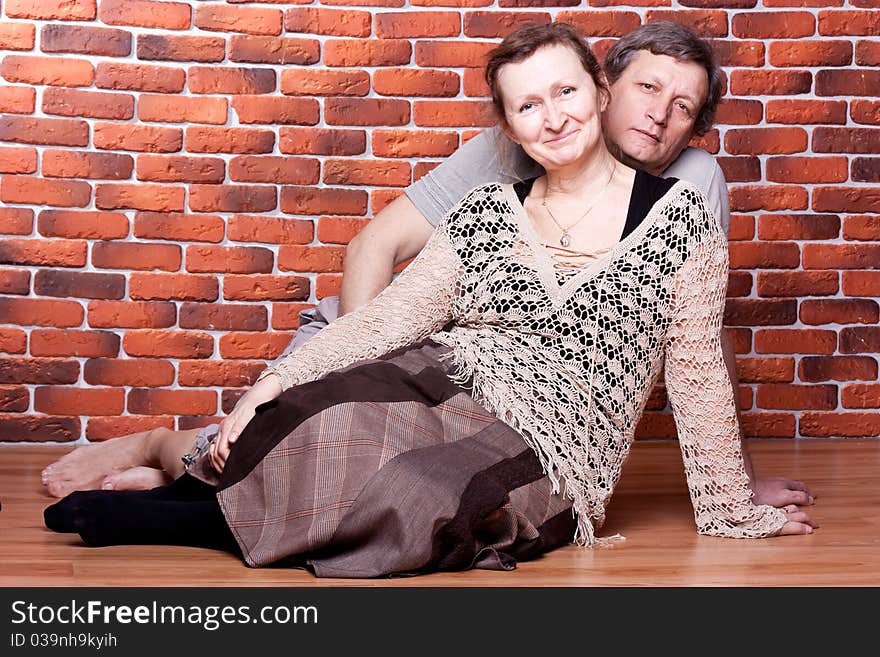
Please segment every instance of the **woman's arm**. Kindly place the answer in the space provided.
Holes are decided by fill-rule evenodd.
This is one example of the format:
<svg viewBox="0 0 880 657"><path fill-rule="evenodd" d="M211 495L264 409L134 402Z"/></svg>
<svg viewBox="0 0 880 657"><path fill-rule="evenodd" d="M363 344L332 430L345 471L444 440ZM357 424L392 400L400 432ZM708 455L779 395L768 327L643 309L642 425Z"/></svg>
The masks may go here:
<svg viewBox="0 0 880 657"><path fill-rule="evenodd" d="M754 538L786 533L810 533L813 521L806 514L781 510L767 505L755 505L745 469L733 393L723 359L720 338L728 269L726 243L720 230L711 219L709 232L690 255L678 273L675 282L674 318L666 346L666 385L673 409L698 531L704 534L742 538ZM699 195L697 203L704 203Z"/></svg>

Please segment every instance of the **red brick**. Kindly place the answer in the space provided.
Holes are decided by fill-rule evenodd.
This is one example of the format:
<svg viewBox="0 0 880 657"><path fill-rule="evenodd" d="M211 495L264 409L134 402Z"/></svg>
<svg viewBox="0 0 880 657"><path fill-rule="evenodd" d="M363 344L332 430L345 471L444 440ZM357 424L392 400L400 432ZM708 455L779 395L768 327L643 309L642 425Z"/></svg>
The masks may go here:
<svg viewBox="0 0 880 657"><path fill-rule="evenodd" d="M493 4L493 0L411 0L410 4L413 6L444 7L484 7ZM404 0L370 0L371 5L394 6L404 6ZM350 0L326 0L325 4L342 4Z"/></svg>
<svg viewBox="0 0 880 657"><path fill-rule="evenodd" d="M0 413L5 413L26 412L29 407L30 396L27 388L23 386L0 386Z"/></svg>
<svg viewBox="0 0 880 657"><path fill-rule="evenodd" d="M313 39L285 38L270 37L233 35L230 40L229 60L237 62L277 64L295 66L314 64L320 60L320 41Z"/></svg>
<svg viewBox="0 0 880 657"><path fill-rule="evenodd" d="M796 268L800 263L800 254L798 245L793 243L738 242L729 244L730 260L730 269Z"/></svg>
<svg viewBox="0 0 880 657"><path fill-rule="evenodd" d="M876 301L868 299L824 299L820 300L805 300L801 302L800 313L801 322L808 325L862 323L874 324L880 321L880 310Z"/></svg>
<svg viewBox="0 0 880 657"><path fill-rule="evenodd" d="M181 328L188 328L221 331L264 331L268 328L267 311L265 305L241 304L211 304L188 302L182 302L180 310L180 317L179 324Z"/></svg>
<svg viewBox="0 0 880 657"><path fill-rule="evenodd" d="M342 272L345 254L345 249L337 246L316 246L282 245L278 253L278 268L282 271L317 272Z"/></svg>
<svg viewBox="0 0 880 657"><path fill-rule="evenodd" d="M220 37L162 35L154 34L139 34L137 40L137 58L143 60L214 62L222 62L225 57L225 40Z"/></svg>
<svg viewBox="0 0 880 657"><path fill-rule="evenodd" d="M860 124L876 125L880 125L880 102L854 99L850 104L850 114L853 121Z"/></svg>
<svg viewBox="0 0 880 657"><path fill-rule="evenodd" d="M861 215L845 216L843 235L844 239L851 240L856 240L875 241L880 240L880 218L873 216Z"/></svg>
<svg viewBox="0 0 880 657"><path fill-rule="evenodd" d="M219 286L216 277L185 274L136 273L130 275L129 293L131 298L137 300L174 300L197 301L216 301L219 296Z"/></svg>
<svg viewBox="0 0 880 657"><path fill-rule="evenodd" d="M242 185L201 185L195 184L190 186L190 194L189 205L191 210L198 212L262 212L274 210L277 204L276 190L274 186Z"/></svg>
<svg viewBox="0 0 880 657"><path fill-rule="evenodd" d="M333 296L339 296L341 292L341 285L342 275L334 273L323 273L317 275L316 280L315 295L318 300Z"/></svg>
<svg viewBox="0 0 880 657"><path fill-rule="evenodd" d="M730 191L730 210L736 212L750 212L760 210L774 211L779 210L804 210L808 208L808 198L807 191L801 187L779 184L766 186L754 185L737 186Z"/></svg>
<svg viewBox="0 0 880 657"><path fill-rule="evenodd" d="M854 158L852 165L852 180L856 182L880 182L880 158Z"/></svg>
<svg viewBox="0 0 880 657"><path fill-rule="evenodd" d="M373 87L376 92L383 95L446 97L456 96L459 91L460 83L458 74L451 71L423 70L411 69L383 69L376 71L373 75Z"/></svg>
<svg viewBox="0 0 880 657"><path fill-rule="evenodd" d="M758 220L758 237L762 240L810 240L833 239L838 237L840 232L840 220L838 216L834 215L804 214L800 215L780 215L766 214L760 216Z"/></svg>
<svg viewBox="0 0 880 657"><path fill-rule="evenodd" d="M314 99L290 98L255 96L240 96L233 98L232 104L242 124L283 124L316 125L319 120L320 109L318 101ZM369 80L365 73L367 88L369 88Z"/></svg>
<svg viewBox="0 0 880 657"><path fill-rule="evenodd" d="M192 66L188 72L188 88L191 93L202 94L265 94L273 92L276 86L276 75L274 70L269 69Z"/></svg>
<svg viewBox="0 0 880 657"><path fill-rule="evenodd" d="M421 41L416 43L415 52L415 62L418 66L425 67L454 68L465 67L481 68L485 65L487 54L498 44L492 43L452 40L448 41Z"/></svg>
<svg viewBox="0 0 880 657"><path fill-rule="evenodd" d="M179 156L139 155L137 163L137 179L158 182L198 182L202 183L221 182L225 179L225 162L219 158L206 158Z"/></svg>
<svg viewBox="0 0 880 657"><path fill-rule="evenodd" d="M220 356L225 359L263 359L268 360L275 359L283 353L294 334L273 332L264 334L252 333L228 333L220 337L219 344Z"/></svg>
<svg viewBox="0 0 880 657"><path fill-rule="evenodd" d="M742 297L747 296L751 293L752 283L752 277L750 273L746 272L730 272L728 278L728 284L726 293L727 297Z"/></svg>
<svg viewBox="0 0 880 657"><path fill-rule="evenodd" d="M793 358L781 358L763 357L751 358L737 357L737 374L741 383L781 383L793 381L795 370Z"/></svg>
<svg viewBox="0 0 880 657"><path fill-rule="evenodd" d="M730 93L739 96L790 95L809 93L812 85L812 74L808 71L782 70L754 70L738 69L731 72L730 80Z"/></svg>
<svg viewBox="0 0 880 657"><path fill-rule="evenodd" d="M403 194L403 190L399 188L393 189L376 189L371 192L370 199L371 212L375 216L397 198Z"/></svg>
<svg viewBox="0 0 880 657"><path fill-rule="evenodd" d="M33 329L30 335L30 353L34 356L71 356L91 358L106 357L114 357L119 353L120 335L107 331L99 331L60 329Z"/></svg>
<svg viewBox="0 0 880 657"><path fill-rule="evenodd" d="M76 272L48 269L42 269L36 272L34 279L34 291L36 295L52 297L68 297L102 299L122 299L125 295L125 276L121 274L108 274L89 272Z"/></svg>
<svg viewBox="0 0 880 657"><path fill-rule="evenodd" d="M271 250L261 247L248 247L236 246L232 247L191 245L186 248L186 269L190 272L211 272L248 274L253 273L269 273L273 270L274 255Z"/></svg>
<svg viewBox="0 0 880 657"><path fill-rule="evenodd" d="M844 387L841 393L841 403L844 408L880 408L880 385L876 384L855 384Z"/></svg>
<svg viewBox="0 0 880 657"><path fill-rule="evenodd" d="M372 152L375 157L400 157L404 158L421 157L444 157L452 154L458 147L458 135L454 132L399 130L374 130L372 134Z"/></svg>
<svg viewBox="0 0 880 657"><path fill-rule="evenodd" d="M89 204L91 197L91 186L84 181L52 180L37 177L5 175L0 182L0 200L9 203L19 203L68 207L83 207Z"/></svg>
<svg viewBox="0 0 880 657"><path fill-rule="evenodd" d="M164 328L173 326L176 320L176 309L174 303L139 301L91 301L88 305L88 324L94 328Z"/></svg>
<svg viewBox="0 0 880 657"><path fill-rule="evenodd" d="M740 38L767 39L789 39L810 36L815 33L816 20L812 13L806 12L773 12L765 11L747 12L739 13L732 18L731 27L733 34ZM777 44L771 44L771 64L779 66L772 59L773 46Z"/></svg>
<svg viewBox="0 0 880 657"><path fill-rule="evenodd" d="M281 127L279 131L279 149L282 153L328 155L356 155L364 153L366 149L366 133L362 130L328 129L324 128L287 128Z"/></svg>
<svg viewBox="0 0 880 657"><path fill-rule="evenodd" d="M0 208L0 233L7 234L28 235L32 232L33 224L34 210L27 208L19 208L10 207L6 208Z"/></svg>
<svg viewBox="0 0 880 657"><path fill-rule="evenodd" d="M408 124L410 120L410 106L408 101L395 99L353 98L329 98L324 101L325 122L330 125L356 125L363 126L384 125L395 126Z"/></svg>
<svg viewBox="0 0 880 657"><path fill-rule="evenodd" d="M38 85L49 85L74 87L79 86L90 86L95 80L95 70L90 62L73 58L21 56L6 55L0 67L0 73L4 79L10 82L22 82Z"/></svg>
<svg viewBox="0 0 880 657"><path fill-rule="evenodd" d="M409 185L411 181L411 172L409 163L392 160L365 159L359 160L346 158L344 159L327 159L323 166L323 181L328 184L349 185L395 186L402 187Z"/></svg>
<svg viewBox="0 0 880 657"><path fill-rule="evenodd" d="M295 276L261 275L247 275L243 276L229 275L224 277L223 296L225 300L246 301L279 300L286 301L307 300L309 296L310 282L308 278ZM319 247L309 247L314 249Z"/></svg>
<svg viewBox="0 0 880 657"><path fill-rule="evenodd" d="M293 187L283 187L281 193L280 203L282 211L288 214L310 215L315 214L350 215L366 215L368 195L366 191L337 188Z"/></svg>
<svg viewBox="0 0 880 657"><path fill-rule="evenodd" d="M763 329L755 332L755 353L783 354L806 353L821 354L833 354L837 345L837 333L832 330L808 329L800 328L796 329Z"/></svg>
<svg viewBox="0 0 880 657"><path fill-rule="evenodd" d="M650 439L673 439L677 437L677 430L673 415L669 413L645 412L641 417L635 431L635 437L637 440Z"/></svg>
<svg viewBox="0 0 880 657"><path fill-rule="evenodd" d="M837 406L837 385L812 385L761 384L757 388L756 404L759 408L789 410L834 410Z"/></svg>
<svg viewBox="0 0 880 657"><path fill-rule="evenodd" d="M229 164L229 176L231 180L245 182L258 182L284 184L314 184L318 182L320 177L320 165L318 159L280 156L239 156L233 158Z"/></svg>
<svg viewBox="0 0 880 657"><path fill-rule="evenodd" d="M820 35L831 36L846 36L850 35L869 36L880 36L880 15L875 11L859 11L828 10L819 12L818 23L818 31Z"/></svg>
<svg viewBox="0 0 880 657"><path fill-rule="evenodd" d="M189 390L175 390L135 388L128 393L127 406L129 412L142 415L150 415L213 414L217 409L216 402L217 396L215 391Z"/></svg>
<svg viewBox="0 0 880 657"><path fill-rule="evenodd" d="M257 35L279 35L282 30L283 12L279 9L219 6L213 5L201 5L196 8L192 24L200 29L223 32L234 32Z"/></svg>
<svg viewBox="0 0 880 657"><path fill-rule="evenodd" d="M410 43L406 40L386 39L357 40L351 39L330 39L324 42L323 55L323 61L326 66L357 67L366 66L392 66L409 64L412 55Z"/></svg>
<svg viewBox="0 0 880 657"><path fill-rule="evenodd" d="M369 219L358 217L321 217L318 222L317 227L317 237L320 242L327 244L348 244L354 236L360 232L368 223Z"/></svg>
<svg viewBox="0 0 880 657"><path fill-rule="evenodd" d="M100 88L132 90L146 92L169 93L178 93L183 90L185 81L185 73L183 69L143 64L128 64L109 62L99 62L94 84Z"/></svg>
<svg viewBox="0 0 880 657"><path fill-rule="evenodd" d="M314 225L312 221L281 217L236 215L228 219L227 236L232 241L281 244L286 243L305 244L312 241L314 232Z"/></svg>
<svg viewBox="0 0 880 657"><path fill-rule="evenodd" d="M27 335L24 331L17 329L0 327L0 352L15 354L24 354L27 348Z"/></svg>
<svg viewBox="0 0 880 657"><path fill-rule="evenodd" d="M749 128L728 130L725 136L725 150L732 154L758 154L762 153L781 154L804 152L807 148L807 132L801 128Z"/></svg>
<svg viewBox="0 0 880 657"><path fill-rule="evenodd" d="M722 169L725 179L728 184L734 182L755 182L761 180L761 171L760 160L754 156L745 156L741 157L718 157L716 161Z"/></svg>
<svg viewBox="0 0 880 657"><path fill-rule="evenodd" d="M175 374L174 366L168 361L155 359L116 359L99 358L87 360L83 368L83 378L89 385L101 385L119 387L126 386L147 387L173 385Z"/></svg>
<svg viewBox="0 0 880 657"><path fill-rule="evenodd" d="M638 27L641 23L641 19L637 13L630 11L602 11L596 10L586 11L560 11L556 17L557 21L569 23L577 28L580 32L588 37L618 37L623 36ZM482 14L488 14L491 12L474 12ZM542 12L536 16L545 16Z"/></svg>
<svg viewBox="0 0 880 657"><path fill-rule="evenodd" d="M491 91L486 83L483 73L483 69L469 68L465 68L463 78L463 88L465 96L470 97L480 97L487 98L491 97Z"/></svg>
<svg viewBox="0 0 880 657"><path fill-rule="evenodd" d="M810 124L846 124L846 101L828 101L784 99L773 99L766 102L766 123L772 123L795 124L799 125Z"/></svg>
<svg viewBox="0 0 880 657"><path fill-rule="evenodd" d="M35 173L37 169L37 154L35 149L22 147L0 147L0 173Z"/></svg>
<svg viewBox="0 0 880 657"><path fill-rule="evenodd" d="M803 254L803 268L808 269L875 269L880 268L880 245L870 244L805 244Z"/></svg>
<svg viewBox="0 0 880 657"><path fill-rule="evenodd" d="M97 15L96 0L78 0L74 2L66 0L7 0L3 3L7 17L43 20L93 20Z"/></svg>
<svg viewBox="0 0 880 657"><path fill-rule="evenodd" d="M130 356L180 358L209 358L213 353L213 339L209 334L187 331L148 330L126 331L123 340L123 347L126 354Z"/></svg>
<svg viewBox="0 0 880 657"><path fill-rule="evenodd" d="M190 126L186 128L186 150L190 152L219 153L269 153L273 151L275 138L274 132L270 130L249 128L231 127L212 127Z"/></svg>
<svg viewBox="0 0 880 657"><path fill-rule="evenodd" d="M0 271L0 293L4 294L27 295L30 290L30 282L31 272L24 270L18 270L6 268Z"/></svg>
<svg viewBox="0 0 880 657"><path fill-rule="evenodd" d="M102 441L158 428L163 428L171 430L174 428L174 418L170 416L118 416L116 417L99 417L89 418L86 429L86 437L91 441Z"/></svg>
<svg viewBox="0 0 880 657"><path fill-rule="evenodd" d="M689 27L699 35L705 37L724 37L728 35L728 29L727 12L722 10L667 10L647 10L645 23L657 21L673 21Z"/></svg>
<svg viewBox="0 0 880 657"><path fill-rule="evenodd" d="M92 211L49 210L42 210L39 215L37 225L39 233L44 236L89 239L114 239L127 237L129 230L128 219L123 213Z"/></svg>
<svg viewBox="0 0 880 657"><path fill-rule="evenodd" d="M0 297L0 310L5 321L22 326L78 326L82 323L84 315L82 305L75 301L58 301L54 299L19 299Z"/></svg>
<svg viewBox="0 0 880 657"><path fill-rule="evenodd" d="M495 10L467 12L464 16L464 34L469 37L502 38L522 27L529 25L542 25L551 22L551 15L547 12L532 12L526 11L508 12ZM421 36L431 36L426 34Z"/></svg>
<svg viewBox="0 0 880 657"><path fill-rule="evenodd" d="M92 265L98 268L115 269L150 270L157 269L169 271L175 271L179 269L181 264L181 249L180 245L152 244L140 242L97 242L92 245Z"/></svg>
<svg viewBox="0 0 880 657"><path fill-rule="evenodd" d="M196 386L200 387L219 386L234 386L239 387L252 385L266 366L263 362L236 361L228 362L211 360L203 361L180 361L178 369L178 381L181 386Z"/></svg>
<svg viewBox="0 0 880 657"><path fill-rule="evenodd" d="M40 48L43 52L58 53L77 53L102 56L119 57L125 57L131 54L131 34L124 30L72 25L56 24L48 24L41 28Z"/></svg>
<svg viewBox="0 0 880 657"><path fill-rule="evenodd" d="M379 13L375 14L375 35L381 39L403 39L423 37L455 37L461 34L461 19L458 12L417 10L409 12Z"/></svg>
<svg viewBox="0 0 880 657"><path fill-rule="evenodd" d="M804 412L799 419L799 430L802 436L827 437L871 437L880 435L880 414L874 413L820 413Z"/></svg>
<svg viewBox="0 0 880 657"><path fill-rule="evenodd" d="M284 14L284 27L287 32L310 33L337 36L366 37L370 36L372 15L369 11L327 9L311 7L288 8ZM386 35L380 34L377 28L377 37L386 39ZM378 13L377 19L383 15Z"/></svg>
<svg viewBox="0 0 880 657"><path fill-rule="evenodd" d="M181 150L183 143L183 134L180 128L161 127L141 125L109 123L96 123L94 127L94 146L99 149L156 152L175 152Z"/></svg>
<svg viewBox="0 0 880 657"><path fill-rule="evenodd" d="M150 239L159 239L179 241L192 241L219 242L223 240L225 225L222 219L215 215L189 215L181 213L164 213L138 212L135 217L134 228L134 235L139 238Z"/></svg>
<svg viewBox="0 0 880 657"><path fill-rule="evenodd" d="M50 358L0 358L0 382L19 384L29 383L36 384L54 384L75 383L79 375L79 365L76 361Z"/></svg>
<svg viewBox="0 0 880 657"><path fill-rule="evenodd" d="M5 113L31 114L35 108L36 89L23 86L0 86L0 112ZM47 88L44 93L49 91Z"/></svg>
<svg viewBox="0 0 880 657"><path fill-rule="evenodd" d="M849 354L870 352L875 353L880 353L880 327L847 327L840 330L839 339L839 349L841 353Z"/></svg>
<svg viewBox="0 0 880 657"><path fill-rule="evenodd" d="M848 177L848 163L846 157L772 157L767 160L766 167L766 177L768 181L789 183L845 182Z"/></svg>
<svg viewBox="0 0 880 657"><path fill-rule="evenodd" d="M765 7L816 7L841 6L844 4L844 0L762 0Z"/></svg>
<svg viewBox="0 0 880 657"><path fill-rule="evenodd" d="M848 296L869 296L880 297L880 271L844 271L842 274L842 285L843 293Z"/></svg>
<svg viewBox="0 0 880 657"><path fill-rule="evenodd" d="M370 77L365 71L350 70L310 69L289 69L282 72L281 81L281 93L291 95L330 96L366 96L370 89ZM315 120L308 122L312 125L317 124L317 106L315 112ZM261 99L256 99L256 103L265 102ZM291 102L295 99L285 99ZM309 100L311 104L317 101Z"/></svg>
<svg viewBox="0 0 880 657"><path fill-rule="evenodd" d="M734 40L730 41L714 40L712 46L719 65L723 66L762 67L765 62L765 47L763 41L750 41Z"/></svg>
<svg viewBox="0 0 880 657"><path fill-rule="evenodd" d="M20 50L25 51L34 49L35 39L35 25L20 23L0 23L0 49L5 50Z"/></svg>
<svg viewBox="0 0 880 657"><path fill-rule="evenodd" d="M36 388L34 392L34 409L38 412L65 415L119 415L124 409L124 391L119 389L89 389L53 386Z"/></svg>
<svg viewBox="0 0 880 657"><path fill-rule="evenodd" d="M874 96L880 83L880 71L862 70L819 70L816 75L816 95L821 96Z"/></svg>
<svg viewBox="0 0 880 657"><path fill-rule="evenodd" d="M872 187L815 187L813 191L813 210L823 212L867 212L876 213L880 212L880 189Z"/></svg>
<svg viewBox="0 0 880 657"><path fill-rule="evenodd" d="M79 419L72 417L62 417L6 414L4 417L0 417L0 441L41 443L39 442L71 442L76 440L80 437L81 427Z"/></svg>
<svg viewBox="0 0 880 657"><path fill-rule="evenodd" d="M106 24L183 30L190 28L191 16L191 8L188 3L172 2L156 2L145 0L102 0L99 9L99 19Z"/></svg>
<svg viewBox="0 0 880 657"><path fill-rule="evenodd" d="M736 99L728 99L721 102L718 107L715 120L717 124L736 125L752 125L760 123L763 116L763 104L759 101Z"/></svg>
<svg viewBox="0 0 880 657"><path fill-rule="evenodd" d="M755 235L755 221L754 217L746 215L737 215L732 215L728 232L728 239L731 241L749 241L754 239Z"/></svg>
<svg viewBox="0 0 880 657"><path fill-rule="evenodd" d="M95 192L95 206L101 209L131 208L135 209L162 212L175 211L182 211L184 208L185 188L163 185L138 183L136 184L97 184Z"/></svg>
<svg viewBox="0 0 880 657"><path fill-rule="evenodd" d="M0 116L0 141L53 145L86 147L89 143L89 126L85 121L70 119L54 119L7 116Z"/></svg>
<svg viewBox="0 0 880 657"><path fill-rule="evenodd" d="M801 361L799 367L799 378L804 381L823 381L832 380L839 381L862 380L873 381L877 379L878 373L877 361L871 357L849 356L824 356L820 357L804 357Z"/></svg>
<svg viewBox="0 0 880 657"><path fill-rule="evenodd" d="M752 326L775 325L788 325L797 322L797 301L785 299L774 300L729 299L726 303L724 324L728 326Z"/></svg>
<svg viewBox="0 0 880 657"><path fill-rule="evenodd" d="M139 99L138 108L138 118L142 121L169 122L174 123L197 123L220 124L226 123L228 115L228 101L224 98L178 97L162 95L142 94Z"/></svg>
<svg viewBox="0 0 880 657"><path fill-rule="evenodd" d="M43 152L42 161L42 175L52 177L103 179L113 179L118 180L130 178L133 170L133 158L129 155L105 153L83 152L48 149Z"/></svg>
<svg viewBox="0 0 880 657"><path fill-rule="evenodd" d="M852 63L853 55L853 44L848 41L811 41L777 41L770 44L769 61L773 66L846 66ZM817 91L818 95L838 95L821 93L818 89L822 88L822 80L824 75L831 71L820 71L817 75Z"/></svg>
<svg viewBox="0 0 880 657"><path fill-rule="evenodd" d="M272 306L272 326L273 330L294 330L300 327L300 322L299 313L304 310L314 307L314 304L304 303L274 303Z"/></svg>
<svg viewBox="0 0 880 657"><path fill-rule="evenodd" d="M855 64L862 66L880 66L880 43L874 40L860 40L856 42L855 53Z"/></svg>
<svg viewBox="0 0 880 657"><path fill-rule="evenodd" d="M0 263L7 264L64 267L81 267L86 264L87 244L83 241L29 239L2 239L0 243Z"/></svg>
<svg viewBox="0 0 880 657"><path fill-rule="evenodd" d="M833 295L837 293L839 288L837 271L822 271L798 272L759 272L758 277L758 295L762 297L792 297ZM801 318L804 322L804 307L802 304L801 313ZM825 323L823 322L806 322L810 323Z"/></svg>
<svg viewBox="0 0 880 657"><path fill-rule="evenodd" d="M457 100L453 101L414 101L414 122L417 126L432 127L481 126L486 127L494 125L495 121L492 111L491 103L484 101L468 101Z"/></svg>

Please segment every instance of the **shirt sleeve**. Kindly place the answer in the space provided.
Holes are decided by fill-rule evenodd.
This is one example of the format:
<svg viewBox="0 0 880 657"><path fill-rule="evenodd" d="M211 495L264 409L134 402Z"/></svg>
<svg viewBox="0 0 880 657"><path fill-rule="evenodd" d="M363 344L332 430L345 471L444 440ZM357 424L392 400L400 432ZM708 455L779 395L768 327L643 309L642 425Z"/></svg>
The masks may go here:
<svg viewBox="0 0 880 657"><path fill-rule="evenodd" d="M448 211L452 208L475 186L489 182L516 182L541 173L542 169L524 153L520 147L509 140L499 128L494 128L484 131L467 142L442 163L410 186L405 191L406 195L424 217L434 226L438 225Z"/></svg>
<svg viewBox="0 0 880 657"><path fill-rule="evenodd" d="M318 379L334 371L363 360L378 357L399 348L413 344L437 331L452 319L452 303L461 260L449 242L444 226L439 226L434 232L422 251L391 284L370 302L356 310L343 316L323 329L297 349L264 370L258 379L273 373L279 377L282 389Z"/></svg>
<svg viewBox="0 0 880 657"><path fill-rule="evenodd" d="M729 234L730 222L729 197L726 181L722 170L713 157L713 168L706 193L706 197L710 208L712 212L721 225L725 237Z"/></svg>
<svg viewBox="0 0 880 657"><path fill-rule="evenodd" d="M748 477L745 471L733 390L724 364L720 340L728 267L726 243L717 223L707 217L702 194L692 191L708 229L707 234L688 257L676 276L673 322L666 345L666 384L675 419L698 531L703 534L739 538L757 538L775 535L786 522L786 514L772 506L752 504Z"/></svg>

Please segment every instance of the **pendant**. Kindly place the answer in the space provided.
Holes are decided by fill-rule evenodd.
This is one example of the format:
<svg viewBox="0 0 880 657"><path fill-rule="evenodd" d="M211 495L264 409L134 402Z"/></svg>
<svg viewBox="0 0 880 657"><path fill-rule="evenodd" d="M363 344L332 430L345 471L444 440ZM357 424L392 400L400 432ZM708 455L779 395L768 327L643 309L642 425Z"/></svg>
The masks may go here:
<svg viewBox="0 0 880 657"><path fill-rule="evenodd" d="M567 232L564 232L560 239L560 245L567 248L570 244L571 243L571 239Z"/></svg>

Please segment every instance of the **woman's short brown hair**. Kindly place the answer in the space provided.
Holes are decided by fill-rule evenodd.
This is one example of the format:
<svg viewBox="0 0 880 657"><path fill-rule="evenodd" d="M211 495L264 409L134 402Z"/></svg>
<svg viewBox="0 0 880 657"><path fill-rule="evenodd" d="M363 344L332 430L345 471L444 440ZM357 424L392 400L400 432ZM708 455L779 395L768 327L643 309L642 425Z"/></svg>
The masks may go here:
<svg viewBox="0 0 880 657"><path fill-rule="evenodd" d="M494 49L489 54L489 58L484 72L485 80L491 91L493 106L500 122L505 123L504 106L499 87L498 78L499 71L504 65L522 62L542 48L557 45L570 48L579 58L585 71L589 73L598 89L606 90L601 68L583 36L572 25L562 22L556 22L542 25L529 25L521 28L510 34Z"/></svg>

